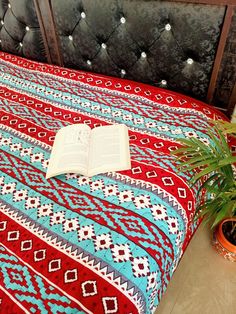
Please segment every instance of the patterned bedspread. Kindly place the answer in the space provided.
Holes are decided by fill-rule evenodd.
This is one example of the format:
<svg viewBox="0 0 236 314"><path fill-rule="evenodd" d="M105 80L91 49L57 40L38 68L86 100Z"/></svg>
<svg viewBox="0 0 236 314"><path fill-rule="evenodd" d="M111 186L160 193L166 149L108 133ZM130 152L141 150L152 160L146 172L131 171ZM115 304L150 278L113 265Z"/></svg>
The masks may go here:
<svg viewBox="0 0 236 314"><path fill-rule="evenodd" d="M197 226L192 221L194 211L196 190L189 188L186 175L178 172L171 151L178 146L176 139L182 137L199 137L205 142L209 141L206 132L209 118L220 118L219 112L187 97L143 84L71 70L33 62L1 52L0 57L0 235L0 313L150 313L154 311L177 265ZM93 127L115 123L125 123L129 128L132 169L128 171L107 173L89 178L73 174L62 175L49 180L44 178L56 130L71 123L86 123Z"/></svg>

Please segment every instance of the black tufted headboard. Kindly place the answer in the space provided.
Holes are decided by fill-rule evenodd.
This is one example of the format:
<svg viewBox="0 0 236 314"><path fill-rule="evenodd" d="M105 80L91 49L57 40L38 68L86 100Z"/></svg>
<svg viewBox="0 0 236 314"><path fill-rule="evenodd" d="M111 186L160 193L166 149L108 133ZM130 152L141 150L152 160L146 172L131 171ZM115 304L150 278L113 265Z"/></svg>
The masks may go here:
<svg viewBox="0 0 236 314"><path fill-rule="evenodd" d="M65 0L51 0L54 15L56 28L61 48L64 65L90 71L118 76L180 91L202 99L206 98L211 72L225 12L225 7L192 4L174 3L166 1L155 1L125 0L121 1L113 0L89 0L83 1Z"/></svg>
<svg viewBox="0 0 236 314"><path fill-rule="evenodd" d="M233 38L236 31L236 26L234 22L236 14L236 0L178 0L174 1L148 0L8 0L0 0L0 18L2 22L0 34L1 48L6 51L41 61L45 61L68 67L130 79L177 91L219 106L230 113L234 106L236 90L235 86L236 76L236 52L231 53L231 46L235 47Z"/></svg>
<svg viewBox="0 0 236 314"><path fill-rule="evenodd" d="M0 0L0 49L18 55L25 56L25 57L41 61L47 61L46 51L42 37L41 31L38 19L33 1L25 0L12 0L8 1L4 0Z"/></svg>

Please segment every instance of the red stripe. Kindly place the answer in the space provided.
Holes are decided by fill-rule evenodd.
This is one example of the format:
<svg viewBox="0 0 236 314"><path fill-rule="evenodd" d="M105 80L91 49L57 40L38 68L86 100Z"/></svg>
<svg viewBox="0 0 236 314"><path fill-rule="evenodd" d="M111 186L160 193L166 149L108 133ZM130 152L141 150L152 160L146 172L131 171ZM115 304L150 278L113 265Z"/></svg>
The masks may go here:
<svg viewBox="0 0 236 314"><path fill-rule="evenodd" d="M18 158L3 151L1 156L5 156L9 161L6 171L7 174L18 180L32 189L52 200L56 203L61 205L71 210L71 207L64 194L68 188L71 192L70 201L78 205L74 211L81 215L91 219L96 222L97 221L102 225L108 226L107 221L99 215L97 217L92 208L86 208L86 216L83 212L84 210L81 205L81 199L77 199L77 196L86 194L90 202L94 204L96 209L102 211L103 209L98 207L99 205L96 201L97 198L79 190L68 184L56 178L42 181L40 185L37 183L27 181L25 175L21 175L21 171L27 170L32 173L40 173L44 178L45 174L39 170L24 162ZM149 242L150 246L144 248L161 266L163 256L168 255L172 260L174 256L172 245L169 239L163 231L144 217L126 209L122 216L128 220L131 215L133 219L142 220L142 222L149 231L150 234L154 237L155 241L146 238L145 241ZM110 229L124 235L131 241L143 248L142 244L143 238L139 238L130 234L126 234L124 230L120 227L107 211L107 216L112 219L112 222L115 227L109 226ZM120 207L115 204L110 203L99 198L99 202L106 208L113 208L115 209ZM166 247L163 247L162 257L159 251L154 250L156 246L162 246L162 242L164 242ZM15 162L18 164L18 170L17 175L14 171ZM58 200L58 194L63 199L63 203ZM5 164L0 164L3 172ZM161 238L155 234L155 230L157 230ZM140 230L141 234L145 234L145 230ZM54 181L58 185L55 189ZM168 247L171 251L171 253L168 252ZM138 226L138 228L142 228L142 226ZM162 272L162 268L160 265L160 269Z"/></svg>
<svg viewBox="0 0 236 314"><path fill-rule="evenodd" d="M181 106L178 101L183 99L188 102L184 104L184 108L191 108L202 113L204 108L208 108L210 113L205 115L209 118L222 118L228 120L224 114L215 108L200 101L184 95L184 96L179 93L171 91L141 83L119 78L111 77L100 74L94 74L87 72L59 67L36 62L20 57L15 56L1 51L0 58L18 66L33 71L38 71L44 73L49 73L59 77L60 78L66 78L77 82L81 82L87 85L103 88L114 91L123 92L127 94L140 96L163 105L172 107L181 108ZM165 97L171 96L176 99L168 105ZM161 99L156 98L158 94L165 96ZM94 81L90 81L91 77ZM138 86L139 91L136 91ZM126 89L128 85L130 88Z"/></svg>
<svg viewBox="0 0 236 314"><path fill-rule="evenodd" d="M68 294L78 300L87 308L94 313L103 313L102 297L112 297L116 296L118 300L120 313L136 313L137 311L135 307L131 301L123 295L123 293L100 276L67 255L59 251L45 242L4 214L1 213L0 221L7 221L7 229L0 233L0 237L1 241L6 247L10 246L11 250L25 262L32 266L34 270L40 273ZM82 283L87 281L96 281L97 294L92 296L83 296ZM78 279L72 282L65 283L64 277L67 270L72 270L76 269L78 273ZM53 272L49 272L49 261L61 259L61 268ZM18 240L9 242L7 241L8 231L20 231L20 236ZM26 241L27 240L32 240L32 248L24 251L21 250L22 241ZM35 261L35 252L40 251L41 250L45 250L45 259L39 261ZM79 306L72 301L74 307L79 308Z"/></svg>
<svg viewBox="0 0 236 314"><path fill-rule="evenodd" d="M0 287L0 313L5 314L25 314L25 311L14 302L15 301L10 298ZM2 280L1 277L0 280Z"/></svg>

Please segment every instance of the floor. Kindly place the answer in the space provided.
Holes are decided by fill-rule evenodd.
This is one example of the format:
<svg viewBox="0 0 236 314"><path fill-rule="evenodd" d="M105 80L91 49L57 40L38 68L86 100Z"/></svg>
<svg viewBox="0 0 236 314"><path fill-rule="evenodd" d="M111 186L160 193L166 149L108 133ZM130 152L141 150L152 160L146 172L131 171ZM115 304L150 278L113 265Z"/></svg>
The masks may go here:
<svg viewBox="0 0 236 314"><path fill-rule="evenodd" d="M202 224L196 232L181 261L168 286L167 290L163 296L155 314L231 314L236 314L236 264L225 260L215 252L211 245L210 241L211 233L208 227Z"/></svg>

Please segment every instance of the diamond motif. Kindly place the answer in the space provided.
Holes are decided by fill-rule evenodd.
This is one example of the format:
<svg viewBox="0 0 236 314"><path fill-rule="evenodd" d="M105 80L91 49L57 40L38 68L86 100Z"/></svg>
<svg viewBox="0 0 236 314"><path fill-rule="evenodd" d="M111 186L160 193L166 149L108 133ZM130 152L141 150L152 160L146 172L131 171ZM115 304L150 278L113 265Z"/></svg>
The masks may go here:
<svg viewBox="0 0 236 314"><path fill-rule="evenodd" d="M61 267L61 259L55 259L57 260L53 260L49 262L49 272L53 272L59 270Z"/></svg>
<svg viewBox="0 0 236 314"><path fill-rule="evenodd" d="M150 143L150 140L147 138L143 138L145 139L141 139L140 141L143 145L144 144Z"/></svg>
<svg viewBox="0 0 236 314"><path fill-rule="evenodd" d="M38 218L48 216L53 213L52 207L53 209L53 204L51 203L49 204L44 204L40 206L39 206L37 214L38 214Z"/></svg>
<svg viewBox="0 0 236 314"><path fill-rule="evenodd" d="M27 201L26 199L26 203L25 205L26 209L28 209L37 208L40 204L40 198L38 197L28 197Z"/></svg>
<svg viewBox="0 0 236 314"><path fill-rule="evenodd" d="M186 198L186 190L183 188L178 188L178 194L180 198Z"/></svg>
<svg viewBox="0 0 236 314"><path fill-rule="evenodd" d="M130 135L129 138L131 140L136 140L137 138L137 136L135 135Z"/></svg>
<svg viewBox="0 0 236 314"><path fill-rule="evenodd" d="M132 268L135 277L143 277L148 275L149 273L149 262L147 257L137 257L133 259L132 264Z"/></svg>
<svg viewBox="0 0 236 314"><path fill-rule="evenodd" d="M94 241L95 249L97 250L108 249L112 243L112 239L110 234L108 233L109 234L104 234L98 235Z"/></svg>
<svg viewBox="0 0 236 314"><path fill-rule="evenodd" d="M174 151L179 147L175 146L171 146L167 149L170 151Z"/></svg>
<svg viewBox="0 0 236 314"><path fill-rule="evenodd" d="M163 98L160 94L156 94L158 95L155 95L156 99L159 100Z"/></svg>
<svg viewBox="0 0 236 314"><path fill-rule="evenodd" d="M171 177L163 177L162 180L165 186L170 186L174 185L174 183Z"/></svg>
<svg viewBox="0 0 236 314"><path fill-rule="evenodd" d="M26 241L22 241L21 244L21 251L26 251L32 249L32 240L24 240Z"/></svg>
<svg viewBox="0 0 236 314"><path fill-rule="evenodd" d="M0 224L0 231L4 231L5 230L7 225L7 221L1 221Z"/></svg>
<svg viewBox="0 0 236 314"><path fill-rule="evenodd" d="M133 192L130 190L126 190L119 193L121 194L118 196L119 200L121 203L126 202L132 201L133 199Z"/></svg>
<svg viewBox="0 0 236 314"><path fill-rule="evenodd" d="M104 313L106 314L117 313L118 309L117 297L116 299L116 297L103 297L102 300L103 305L104 309Z"/></svg>
<svg viewBox="0 0 236 314"><path fill-rule="evenodd" d="M7 239L9 241L14 241L19 239L19 235L20 235L19 231L12 231L8 232L8 236Z"/></svg>
<svg viewBox="0 0 236 314"><path fill-rule="evenodd" d="M155 220L157 220L166 219L167 217L166 209L164 205L160 204L155 204L157 205L153 205L151 209L152 213L153 216Z"/></svg>
<svg viewBox="0 0 236 314"><path fill-rule="evenodd" d="M4 184L1 190L1 194L3 195L13 193L15 190L16 183L13 182L11 183Z"/></svg>
<svg viewBox="0 0 236 314"><path fill-rule="evenodd" d="M170 233L174 234L178 233L178 219L173 217L169 217L167 222L168 224L168 228Z"/></svg>
<svg viewBox="0 0 236 314"><path fill-rule="evenodd" d="M94 191L102 189L104 187L104 183L103 180L97 180L91 183L91 191Z"/></svg>
<svg viewBox="0 0 236 314"><path fill-rule="evenodd" d="M12 151L16 151L21 149L22 145L21 143L14 143L10 145L10 150Z"/></svg>
<svg viewBox="0 0 236 314"><path fill-rule="evenodd" d="M140 195L134 198L134 202L137 208L140 209L147 208L151 205L150 198L148 195Z"/></svg>
<svg viewBox="0 0 236 314"><path fill-rule="evenodd" d="M31 156L31 160L32 164L34 162L40 162L44 159L44 155L41 153L34 153L36 154L32 154Z"/></svg>
<svg viewBox="0 0 236 314"><path fill-rule="evenodd" d="M94 226L92 225L86 225L88 226L83 226L79 231L78 229L78 233L79 239L80 241L90 239L95 236L94 230Z"/></svg>
<svg viewBox="0 0 236 314"><path fill-rule="evenodd" d="M128 85L123 88L126 90L131 90L131 86L129 85Z"/></svg>
<svg viewBox="0 0 236 314"><path fill-rule="evenodd" d="M183 99L179 99L178 101L180 105L182 105L186 103L187 101Z"/></svg>
<svg viewBox="0 0 236 314"><path fill-rule="evenodd" d="M137 87L133 90L137 93L141 91L141 88L139 87Z"/></svg>
<svg viewBox="0 0 236 314"><path fill-rule="evenodd" d="M96 295L97 293L97 288L96 281L86 281L81 284L82 289L82 293L84 297Z"/></svg>
<svg viewBox="0 0 236 314"><path fill-rule="evenodd" d="M31 277L27 269L28 268L21 265L9 265L6 263L4 263L2 269L4 276L4 281L7 282L7 288L13 291L17 290L20 291L26 291L30 293L34 293L35 291L33 287L30 279Z"/></svg>
<svg viewBox="0 0 236 314"><path fill-rule="evenodd" d="M147 291L152 290L150 289L154 289L157 284L157 272L152 272L148 277Z"/></svg>
<svg viewBox="0 0 236 314"><path fill-rule="evenodd" d="M159 143L154 143L154 145L156 148L160 148L164 146L163 142L157 142Z"/></svg>
<svg viewBox="0 0 236 314"><path fill-rule="evenodd" d="M22 156L26 156L31 154L32 153L32 149L34 148L31 147L29 148L25 148L21 150L20 155Z"/></svg>
<svg viewBox="0 0 236 314"><path fill-rule="evenodd" d="M35 251L34 254L34 261L37 261L35 262L39 261L44 260L46 256L46 250L44 249L40 249L42 250Z"/></svg>
<svg viewBox="0 0 236 314"><path fill-rule="evenodd" d="M60 224L64 222L65 218L65 212L63 211L59 211L61 212L56 212L51 216L50 220L50 224L53 225Z"/></svg>
<svg viewBox="0 0 236 314"><path fill-rule="evenodd" d="M0 146L10 145L12 141L11 138L6 138L2 137L2 139L0 141Z"/></svg>
<svg viewBox="0 0 236 314"><path fill-rule="evenodd" d="M135 174L141 173L142 171L140 166L136 167L135 167L131 169L132 173Z"/></svg>
<svg viewBox="0 0 236 314"><path fill-rule="evenodd" d="M77 230L78 226L79 228L78 218L73 218L75 219L70 219L66 220L64 224L63 225L63 232L69 232Z"/></svg>
<svg viewBox="0 0 236 314"><path fill-rule="evenodd" d="M79 186L82 186L88 184L90 182L90 178L89 177L81 176L80 176L77 181Z"/></svg>
<svg viewBox="0 0 236 314"><path fill-rule="evenodd" d="M15 191L13 194L13 198L14 202L16 202L21 201L26 199L28 192L29 191L25 190L21 189L22 190Z"/></svg>
<svg viewBox="0 0 236 314"><path fill-rule="evenodd" d="M157 173L153 170L152 171L146 172L147 179L148 178L150 178L157 177Z"/></svg>
<svg viewBox="0 0 236 314"><path fill-rule="evenodd" d="M192 201L188 201L188 210L191 211L193 206L193 205Z"/></svg>
<svg viewBox="0 0 236 314"><path fill-rule="evenodd" d="M74 269L70 270L67 270L64 275L64 279L65 283L73 282L77 280L78 279L77 270L78 269Z"/></svg>
<svg viewBox="0 0 236 314"><path fill-rule="evenodd" d="M115 262L124 262L130 260L130 257L132 257L130 250L129 244L127 243L125 244L120 244L122 245L117 244L116 243L112 249L111 248L112 256Z"/></svg>
<svg viewBox="0 0 236 314"><path fill-rule="evenodd" d="M104 192L104 194L106 197L114 195L117 195L118 191L119 193L117 185L111 184L106 186L105 186L103 190Z"/></svg>
<svg viewBox="0 0 236 314"><path fill-rule="evenodd" d="M168 96L167 98L166 96L166 100L169 104L170 103L175 100L170 96Z"/></svg>

